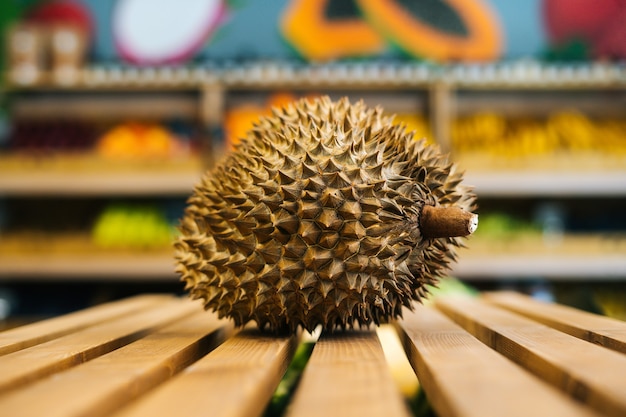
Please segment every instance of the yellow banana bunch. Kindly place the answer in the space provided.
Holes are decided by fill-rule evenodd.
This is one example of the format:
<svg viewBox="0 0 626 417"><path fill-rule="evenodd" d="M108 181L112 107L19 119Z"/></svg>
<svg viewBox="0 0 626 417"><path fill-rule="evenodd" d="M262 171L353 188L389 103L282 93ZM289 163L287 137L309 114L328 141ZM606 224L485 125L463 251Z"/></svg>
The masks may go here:
<svg viewBox="0 0 626 417"><path fill-rule="evenodd" d="M528 157L561 153L590 153L614 156L626 154L626 120L592 120L580 112L568 110L552 113L544 120L522 118L509 120L498 114L489 112L477 114L457 119L453 124L451 130L451 137L454 150L459 153L476 152L499 157L510 158Z"/></svg>

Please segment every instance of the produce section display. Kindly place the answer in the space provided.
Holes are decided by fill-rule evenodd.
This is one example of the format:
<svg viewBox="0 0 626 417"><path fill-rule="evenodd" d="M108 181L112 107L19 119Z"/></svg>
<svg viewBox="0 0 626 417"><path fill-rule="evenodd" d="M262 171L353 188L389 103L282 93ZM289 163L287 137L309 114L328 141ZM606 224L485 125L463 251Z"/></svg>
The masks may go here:
<svg viewBox="0 0 626 417"><path fill-rule="evenodd" d="M168 221L165 211L157 205L145 204L117 203L106 206L96 220L91 232L93 242L98 248L107 249L119 249L138 250L167 248L177 234L175 226Z"/></svg>
<svg viewBox="0 0 626 417"><path fill-rule="evenodd" d="M555 262L571 257L588 260L593 266L610 260L610 266L592 274L593 278L619 280L625 254L624 189L620 184L626 173L626 118L621 110L624 70L621 66L599 63L584 65L546 65L535 62L500 63L481 66L464 65L435 68L427 65L382 63L376 65L353 62L344 64L312 65L267 62L219 67L141 68L100 65L83 70L84 80L71 87L44 84L27 87L13 86L7 95L20 111L20 117L12 118L10 106L0 133L0 180L2 237L0 259L9 245L13 252L34 249L57 253L115 252L120 253L162 252L164 259L171 255L171 247L133 243L134 237L116 239L125 243L114 247L94 238L98 218L123 218L121 206L127 209L126 217L145 205L143 199L170 197L183 201L208 164L202 161L207 154L216 161L221 155L211 151L233 147L260 115L272 115L271 108L299 98L328 93L336 97L363 98L369 105L383 104L395 115L394 123L402 123L419 138L442 143L451 153L451 159L467 174L479 197L480 226L463 258L484 257L519 260L520 269L507 263L496 275L460 274L460 278L493 280L518 277L524 264L534 265L536 257L556 255ZM6 210L15 198L57 199L58 193L64 197L61 206L74 205L77 198L99 201L90 218L71 230L38 230L36 226L6 229L13 222ZM591 215L562 216L549 234L531 206L520 200L531 199L537 205L561 198L571 198L564 207ZM80 110L76 103L87 103L94 109L75 117L60 110L66 104ZM562 276L549 275L549 279L583 279L565 264ZM125 103L147 98L148 106L126 106L124 112L113 110ZM508 205L491 207L493 201L508 201ZM532 271L535 277L543 273L540 265ZM205 153L205 143L219 145ZM125 201L109 207L109 199ZM46 106L36 99L46 97Z"/></svg>
<svg viewBox="0 0 626 417"><path fill-rule="evenodd" d="M260 116L270 116L272 107L285 105L295 100L299 97L292 93L287 92L283 93L276 93L271 95L261 104L249 102L229 109L225 115L224 121L225 141L230 149L238 143L241 139L245 137L248 130L252 129L254 124L258 120Z"/></svg>
<svg viewBox="0 0 626 417"><path fill-rule="evenodd" d="M0 252L4 255L57 254L134 253L148 252L167 253L171 252L171 243L177 235L178 218L182 215L183 202L176 199L163 201L140 201L128 200L104 202L96 201L77 201L73 210L64 210L60 201L48 202L41 200L32 201L38 205L37 209L29 208L29 201L21 201L15 204L4 204L0 209L6 218L0 230ZM36 222L28 221L28 217L40 215L44 211L47 217Z"/></svg>
<svg viewBox="0 0 626 417"><path fill-rule="evenodd" d="M72 120L65 121L53 120L18 120L12 126L5 145L6 152L17 152L35 155L43 155L52 153L71 152L88 152L94 145L98 135L96 127L90 123Z"/></svg>
<svg viewBox="0 0 626 417"><path fill-rule="evenodd" d="M623 206L614 201L605 200L599 201L596 207L590 207L577 200L548 200L525 203L520 210L520 202L513 201L507 204L501 203L496 207L487 207L480 212L480 226L468 245L474 254L543 254L556 253L573 255L608 254L617 254L626 256L626 222L617 220L608 225L603 220L618 215ZM489 202L484 203L489 206Z"/></svg>
<svg viewBox="0 0 626 417"><path fill-rule="evenodd" d="M612 169L623 169L626 165L626 119L592 119L579 112L571 110L560 110L550 114L544 119L518 118L507 118L495 112L486 112L460 118L454 121L451 128L452 151L470 167L483 164L482 169L531 168L561 168L577 170L588 168Z"/></svg>
<svg viewBox="0 0 626 417"><path fill-rule="evenodd" d="M24 158L42 156L57 156L82 154L96 157L106 160L137 161L146 160L163 160L189 157L194 150L192 140L193 132L187 127L180 123L166 125L165 124L134 122L125 122L112 126L102 126L101 123L68 119L70 120L17 120L10 129L2 156L17 154Z"/></svg>
<svg viewBox="0 0 626 417"><path fill-rule="evenodd" d="M126 122L107 130L97 141L95 150L98 155L107 159L126 159L131 160L154 159L164 159L188 156L191 150L189 139L178 135L163 125L131 122Z"/></svg>
<svg viewBox="0 0 626 417"><path fill-rule="evenodd" d="M306 98L313 99L320 96L317 94L308 94L304 96L289 92L273 93L261 104L254 102L247 102L231 108L226 112L224 122L225 140L230 150L238 143L254 125L260 116L271 116L272 112L272 108L286 105L300 98ZM403 124L408 131L413 131L416 139L424 139L430 143L434 143L435 140L427 120L422 114L410 113L399 113L395 114L386 114L393 117L393 124Z"/></svg>

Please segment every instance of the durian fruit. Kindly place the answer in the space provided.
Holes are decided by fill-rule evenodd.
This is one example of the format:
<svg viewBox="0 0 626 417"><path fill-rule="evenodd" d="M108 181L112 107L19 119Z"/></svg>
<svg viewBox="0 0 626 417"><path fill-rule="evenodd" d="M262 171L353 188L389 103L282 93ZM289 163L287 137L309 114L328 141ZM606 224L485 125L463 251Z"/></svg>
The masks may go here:
<svg viewBox="0 0 626 417"><path fill-rule="evenodd" d="M411 308L412 302L427 295L426 284L434 285L455 257L454 247L462 245L461 238L476 229L477 217L470 213L476 198L469 188L461 184L462 176L437 148L414 139L412 133L397 125L378 108L368 108L361 102L352 104L345 98L336 102L325 97L309 101L303 100L272 111L272 116L262 118L225 159L196 186L181 221L181 235L175 243L177 269L192 297L203 299L206 308L216 311L220 317L230 317L240 326L252 321L273 331L296 331L300 326L310 332L319 325L329 329L379 324L401 315L403 307Z"/></svg>

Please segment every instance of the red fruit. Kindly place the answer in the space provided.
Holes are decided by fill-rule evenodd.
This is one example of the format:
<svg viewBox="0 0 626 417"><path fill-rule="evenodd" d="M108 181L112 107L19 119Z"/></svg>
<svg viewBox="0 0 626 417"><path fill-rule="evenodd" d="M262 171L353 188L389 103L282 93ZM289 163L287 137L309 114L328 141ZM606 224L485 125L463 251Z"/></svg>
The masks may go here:
<svg viewBox="0 0 626 417"><path fill-rule="evenodd" d="M603 36L603 32L607 24L626 7L626 0L544 0L543 5L544 21L549 38L554 43L559 44L574 39L582 39L592 44ZM624 19L621 24L624 25Z"/></svg>
<svg viewBox="0 0 626 417"><path fill-rule="evenodd" d="M612 17L610 22L606 26L602 34L596 42L595 42L593 50L594 56L598 58L605 58L626 59L626 5L623 6L621 12Z"/></svg>

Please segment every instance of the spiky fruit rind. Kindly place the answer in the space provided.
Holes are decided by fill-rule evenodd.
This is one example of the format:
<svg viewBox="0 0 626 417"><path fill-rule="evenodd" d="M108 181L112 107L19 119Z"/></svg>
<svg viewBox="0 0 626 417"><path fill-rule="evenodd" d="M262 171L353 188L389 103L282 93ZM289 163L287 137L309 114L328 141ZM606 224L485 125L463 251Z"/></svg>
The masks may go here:
<svg viewBox="0 0 626 417"><path fill-rule="evenodd" d="M274 111L272 116L261 119L232 153L196 185L181 222L181 235L175 244L177 267L192 297L204 299L205 308L215 310L220 317L231 317L238 326L253 320L263 329L296 331L299 326L309 331L320 325L328 329L378 324L401 315L403 306L409 308L427 294L426 284L434 284L455 258L454 247L462 245L459 238L424 239L420 231L420 212L424 205L472 208L475 196L461 182L462 176L437 148L418 140L383 114L381 108L368 108L361 102L351 104L346 98L335 102L326 97L310 101L303 100Z"/></svg>

